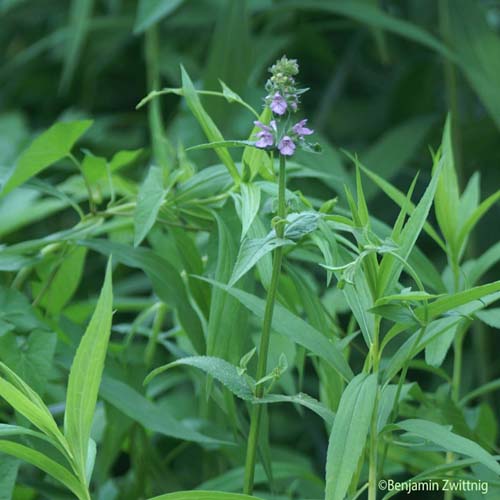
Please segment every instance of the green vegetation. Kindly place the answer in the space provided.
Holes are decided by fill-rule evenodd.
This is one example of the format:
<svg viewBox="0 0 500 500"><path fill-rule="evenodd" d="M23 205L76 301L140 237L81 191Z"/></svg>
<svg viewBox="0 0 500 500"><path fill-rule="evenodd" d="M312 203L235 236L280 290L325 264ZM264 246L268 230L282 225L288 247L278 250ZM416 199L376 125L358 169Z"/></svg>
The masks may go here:
<svg viewBox="0 0 500 500"><path fill-rule="evenodd" d="M5 0L1 5L0 148L0 500L127 500L362 499L415 498L500 498L500 474L498 430L500 374L495 345L500 322L500 249L498 224L500 192L500 2L467 0L247 0Z"/></svg>

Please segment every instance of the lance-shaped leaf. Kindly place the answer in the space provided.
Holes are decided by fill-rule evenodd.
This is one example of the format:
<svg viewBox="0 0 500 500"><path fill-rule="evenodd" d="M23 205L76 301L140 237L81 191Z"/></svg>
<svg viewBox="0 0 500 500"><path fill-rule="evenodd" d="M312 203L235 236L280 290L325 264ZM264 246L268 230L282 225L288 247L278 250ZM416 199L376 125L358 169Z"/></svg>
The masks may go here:
<svg viewBox="0 0 500 500"><path fill-rule="evenodd" d="M325 500L344 500L353 476L357 469L359 459L364 448L374 407L377 388L376 375L360 374L353 379L346 388L341 398L330 436L327 455L326 472L326 485Z"/></svg>
<svg viewBox="0 0 500 500"><path fill-rule="evenodd" d="M500 474L500 466L494 458L478 444L468 439L453 433L446 427L430 421L415 419L410 419L395 424L400 428L412 434L416 435L437 445L448 451L452 451L475 459L497 474Z"/></svg>
<svg viewBox="0 0 500 500"><path fill-rule="evenodd" d="M65 434L81 473L85 477L86 466L91 428L101 380L111 328L112 316L112 275L110 258L108 262L104 283L94 313L78 347L70 372L68 385L64 423Z"/></svg>

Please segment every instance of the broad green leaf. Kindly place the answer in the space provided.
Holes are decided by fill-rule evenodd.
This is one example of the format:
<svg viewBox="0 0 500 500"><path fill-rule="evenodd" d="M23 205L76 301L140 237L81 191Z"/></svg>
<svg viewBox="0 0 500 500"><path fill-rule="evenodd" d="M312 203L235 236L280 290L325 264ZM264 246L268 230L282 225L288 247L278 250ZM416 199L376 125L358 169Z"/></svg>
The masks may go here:
<svg viewBox="0 0 500 500"><path fill-rule="evenodd" d="M137 8L137 12L134 27L134 34L139 35L166 16L170 14L182 4L184 0L171 0L167 1L163 0L139 0Z"/></svg>
<svg viewBox="0 0 500 500"><path fill-rule="evenodd" d="M203 130L209 141L214 142L224 141L223 136L211 118L207 113L203 107L193 84L189 76L183 67L181 67L182 79L182 86L187 104ZM228 151L225 147L218 147L215 151L224 165L225 165L237 185L240 180L240 176L235 164Z"/></svg>
<svg viewBox="0 0 500 500"><path fill-rule="evenodd" d="M76 142L92 124L92 120L82 120L84 121L64 122L60 122L55 124L35 139L27 149L22 153L17 162L15 168L7 182L3 187L1 196L4 196L17 187L49 166L67 156Z"/></svg>
<svg viewBox="0 0 500 500"><path fill-rule="evenodd" d="M303 212L289 214L286 219L286 223L284 231L284 237L293 240L298 240L304 236L316 230L320 219L322 218L322 214L314 211L301 211Z"/></svg>
<svg viewBox="0 0 500 500"><path fill-rule="evenodd" d="M220 492L213 492L198 490L193 491L184 491L157 496L149 499L150 500L260 500L258 497L241 494Z"/></svg>
<svg viewBox="0 0 500 500"><path fill-rule="evenodd" d="M48 474L68 488L71 491L81 500L85 500L90 498L86 489L70 471L56 462L37 451L20 444L0 439L0 452L8 454L31 464Z"/></svg>
<svg viewBox="0 0 500 500"><path fill-rule="evenodd" d="M264 238L252 239L246 238L241 244L230 281L229 282L229 286L234 286L238 280L242 277L260 261L263 257L271 252L275 249L283 246L294 245L294 242L288 239L277 237L274 231L272 231Z"/></svg>
<svg viewBox="0 0 500 500"><path fill-rule="evenodd" d="M189 301L184 283L178 271L166 260L149 249L143 248L132 248L126 245L105 240L82 240L78 243L108 255L112 254L114 259L130 267L141 269L151 281L153 288L162 301L177 309L181 325L185 330L196 352L201 353L205 352L205 341L201 324L195 311Z"/></svg>
<svg viewBox="0 0 500 500"><path fill-rule="evenodd" d="M138 246L146 236L154 224L167 192L164 186L163 169L152 164L145 179L139 190L136 207L134 214L134 246Z"/></svg>
<svg viewBox="0 0 500 500"><path fill-rule="evenodd" d="M348 381L353 377L352 371L343 355L341 349L332 341L328 339L322 334L299 317L292 313L284 307L277 303L273 314L272 329L277 332L309 350L313 354L323 359L328 363ZM265 301L253 295L242 290L230 287L214 281L206 279L209 283L222 288L237 299L248 309L262 321L265 309Z"/></svg>
<svg viewBox="0 0 500 500"><path fill-rule="evenodd" d="M85 473L90 435L107 349L109 338L111 332L113 295L112 294L111 259L109 259L104 282L99 299L91 319L78 347L70 370L66 400L66 406L64 422L65 435L71 448L76 462L81 472Z"/></svg>
<svg viewBox="0 0 500 500"><path fill-rule="evenodd" d="M432 442L447 451L452 451L475 459L497 474L500 474L500 466L494 458L485 450L475 442L461 436L453 433L447 427L429 421L417 419L410 419L395 424L400 428L410 433Z"/></svg>
<svg viewBox="0 0 500 500"><path fill-rule="evenodd" d="M128 417L139 423L145 428L163 435L186 441L210 444L221 444L221 441L205 435L191 428L179 421L164 408L154 403L125 383L104 374L100 390L101 397Z"/></svg>
<svg viewBox="0 0 500 500"><path fill-rule="evenodd" d="M327 454L325 500L344 500L349 486L358 466L359 459L365 446L374 407L377 390L377 382L376 375L370 375L360 374L351 380L343 392L330 436Z"/></svg>
<svg viewBox="0 0 500 500"><path fill-rule="evenodd" d="M240 375L237 367L220 358L205 356L191 356L182 358L153 370L146 378L144 382L146 384L150 382L156 376L174 367L182 365L191 366L198 368L220 382L225 386L234 394L242 399L251 400L253 397L252 389L256 382L247 375Z"/></svg>
<svg viewBox="0 0 500 500"><path fill-rule="evenodd" d="M245 237L258 212L261 198L261 191L258 185L250 183L243 183L240 185L241 201L241 220L242 224L241 241Z"/></svg>

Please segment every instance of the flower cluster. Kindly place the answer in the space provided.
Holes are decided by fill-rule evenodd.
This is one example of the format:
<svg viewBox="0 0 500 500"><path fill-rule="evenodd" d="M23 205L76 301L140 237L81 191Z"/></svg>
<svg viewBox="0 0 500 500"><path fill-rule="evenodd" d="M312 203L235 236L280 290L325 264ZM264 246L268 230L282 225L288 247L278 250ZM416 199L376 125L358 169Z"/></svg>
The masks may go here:
<svg viewBox="0 0 500 500"><path fill-rule="evenodd" d="M298 111L299 96L308 89L298 89L294 77L298 74L299 68L296 60L289 60L284 56L269 69L272 75L266 83L266 89L268 93L265 99L265 103L273 113L273 118L268 125L258 121L253 122L261 130L257 131L255 146L259 148L271 150L276 148L282 156L292 156L298 146L311 150L311 146L304 141L305 136L311 135L314 131L306 126L307 119L301 120L291 126L291 115Z"/></svg>

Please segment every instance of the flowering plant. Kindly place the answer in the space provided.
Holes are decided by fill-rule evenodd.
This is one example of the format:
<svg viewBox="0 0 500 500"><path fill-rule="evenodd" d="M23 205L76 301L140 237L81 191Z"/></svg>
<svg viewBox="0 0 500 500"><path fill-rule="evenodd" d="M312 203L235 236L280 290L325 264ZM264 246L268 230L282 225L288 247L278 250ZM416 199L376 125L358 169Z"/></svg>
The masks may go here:
<svg viewBox="0 0 500 500"><path fill-rule="evenodd" d="M308 119L303 119L293 124L293 116L298 110L301 95L309 89L298 89L295 78L299 70L297 61L284 56L269 69L272 76L268 79L265 87L268 93L265 99L265 105L269 107L274 117L267 125L258 120L253 123L261 130L257 131L255 146L259 148L271 151L277 150L282 156L292 156L295 152L297 146L308 151L318 151L320 147L316 144L310 144L304 139L315 132L306 126Z"/></svg>

